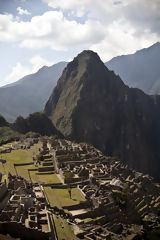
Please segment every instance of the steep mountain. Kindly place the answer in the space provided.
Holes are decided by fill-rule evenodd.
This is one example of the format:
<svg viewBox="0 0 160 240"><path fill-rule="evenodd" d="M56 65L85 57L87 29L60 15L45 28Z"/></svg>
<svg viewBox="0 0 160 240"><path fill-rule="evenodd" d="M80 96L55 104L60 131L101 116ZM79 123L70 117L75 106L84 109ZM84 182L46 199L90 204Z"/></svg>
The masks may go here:
<svg viewBox="0 0 160 240"><path fill-rule="evenodd" d="M159 145L160 143L160 126L159 122L160 116L160 96L147 96L142 90L130 88L123 83L119 76L116 76L113 71L109 71L96 53L89 51L84 51L76 57L73 61L68 64L59 80L44 109L44 113L51 118L57 129L62 132L65 136L78 142L82 141L93 144L97 148L101 150L107 155L117 156L131 167L145 173L149 173L156 178L159 179L160 157Z"/></svg>
<svg viewBox="0 0 160 240"><path fill-rule="evenodd" d="M61 75L64 68L65 68L66 64L65 62L61 62L50 67L45 67L47 66L42 67L39 71L33 74L26 76L20 80L13 84L8 85L0 88L0 111L5 118L10 122L13 122L17 116L21 115L25 117L29 114L34 112L41 111L44 107L44 105L49 97L51 93L53 88L56 84L58 79Z"/></svg>
<svg viewBox="0 0 160 240"><path fill-rule="evenodd" d="M25 134L28 132L33 132L38 133L42 135L48 135L46 136L56 135L60 137L64 136L56 129L52 123L52 122L45 114L37 112L37 113L30 114L25 120L22 116L19 116L13 124L12 127L12 129L18 132Z"/></svg>
<svg viewBox="0 0 160 240"><path fill-rule="evenodd" d="M114 70L115 73L119 75L124 82L126 84L131 87L135 87L139 88L145 92L145 93L152 94L160 94L160 69L159 65L160 61L160 44L158 41L157 43L148 48L143 49L139 51L138 51L134 54L119 56L114 58L108 62L104 63L110 70Z"/></svg>

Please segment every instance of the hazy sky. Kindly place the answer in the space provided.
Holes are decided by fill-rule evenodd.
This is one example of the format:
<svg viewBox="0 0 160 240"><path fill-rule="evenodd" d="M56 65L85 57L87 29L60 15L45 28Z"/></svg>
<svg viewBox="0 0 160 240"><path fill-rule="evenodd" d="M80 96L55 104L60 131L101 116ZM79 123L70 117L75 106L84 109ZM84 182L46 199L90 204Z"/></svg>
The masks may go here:
<svg viewBox="0 0 160 240"><path fill-rule="evenodd" d="M125 54L132 53L139 49L149 46L160 40L160 0L69 0L0 0L0 51L1 55L0 74L0 86L13 82L28 74L35 72L44 65L51 65L60 61L69 61L80 52L85 49L90 49L96 51L104 62L115 56Z"/></svg>

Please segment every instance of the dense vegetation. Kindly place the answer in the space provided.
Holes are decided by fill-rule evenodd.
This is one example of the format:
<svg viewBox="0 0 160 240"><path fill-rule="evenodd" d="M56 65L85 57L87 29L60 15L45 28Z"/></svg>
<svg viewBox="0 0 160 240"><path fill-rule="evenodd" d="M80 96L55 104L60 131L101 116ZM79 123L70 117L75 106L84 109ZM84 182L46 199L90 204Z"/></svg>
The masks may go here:
<svg viewBox="0 0 160 240"><path fill-rule="evenodd" d="M13 130L9 127L0 127L0 145L8 143L15 140L19 139L23 136L20 132L19 134L18 132Z"/></svg>
<svg viewBox="0 0 160 240"><path fill-rule="evenodd" d="M21 116L19 116L16 120L13 125L13 129L21 133L25 134L31 131L31 132L35 132L40 134L43 135L51 136L52 135L57 135L62 137L62 133L61 135L59 131L57 131L57 130L53 125L51 121L45 114L37 112L37 113L30 114L26 119Z"/></svg>

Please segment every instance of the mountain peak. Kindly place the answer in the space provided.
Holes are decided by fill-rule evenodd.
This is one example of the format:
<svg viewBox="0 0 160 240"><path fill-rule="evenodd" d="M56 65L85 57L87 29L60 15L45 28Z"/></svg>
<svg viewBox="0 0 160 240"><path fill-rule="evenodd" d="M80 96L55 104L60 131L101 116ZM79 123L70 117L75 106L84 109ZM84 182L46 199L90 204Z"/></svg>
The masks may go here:
<svg viewBox="0 0 160 240"><path fill-rule="evenodd" d="M80 65L85 65L86 63L86 65L90 62L95 63L97 60L97 62L101 62L101 60L97 53L93 51L89 50L85 50L83 51L76 56L68 65L67 67L69 71L70 69L73 70Z"/></svg>
<svg viewBox="0 0 160 240"><path fill-rule="evenodd" d="M73 87L73 83L75 87L76 86L79 86L90 79L91 81L91 78L96 80L95 82L97 81L94 75L94 78L92 78L93 75L97 73L99 74L102 71L109 71L101 60L97 53L94 52L90 50L84 50L84 51L80 53L69 63L68 64L63 73L61 77L58 82L58 86L63 86L64 88L65 84L69 89ZM98 80L98 75L97 78Z"/></svg>
<svg viewBox="0 0 160 240"><path fill-rule="evenodd" d="M85 63L87 64L91 62L92 63L99 62L103 63L102 62L100 58L96 52L89 50L85 50L83 51L76 56L78 57L75 57L73 61L78 61L79 64Z"/></svg>
<svg viewBox="0 0 160 240"><path fill-rule="evenodd" d="M101 60L97 53L89 50L85 50L79 54L68 64L58 82L57 85L47 103L44 111L47 115L52 118L53 122L58 129L66 136L72 135L72 114L83 98L84 97L99 98L99 96L104 97L110 92L116 95L118 91L124 87L122 80L112 72L108 70L104 64Z"/></svg>
<svg viewBox="0 0 160 240"><path fill-rule="evenodd" d="M45 65L41 67L37 72L42 73L40 72L44 71L49 68L49 67Z"/></svg>
<svg viewBox="0 0 160 240"><path fill-rule="evenodd" d="M85 142L90 143L108 155L117 156L130 166L144 172L148 172L156 177L160 175L156 167L151 170L149 162L155 161L154 165L159 167L158 158L153 153L157 151L154 139L159 139L159 135L160 129L158 120L160 116L159 104L155 104L154 99L137 89L131 89L124 84L121 79L112 72L107 69L96 53L87 50L79 54L73 61L68 64L58 82L45 107L44 112L53 122L56 127L64 136L79 142ZM154 129L151 132L147 129ZM141 148L138 146L141 142Z"/></svg>
<svg viewBox="0 0 160 240"><path fill-rule="evenodd" d="M76 58L87 57L87 58L92 57L100 59L97 53L91 50L86 50L82 51L82 52L78 54Z"/></svg>

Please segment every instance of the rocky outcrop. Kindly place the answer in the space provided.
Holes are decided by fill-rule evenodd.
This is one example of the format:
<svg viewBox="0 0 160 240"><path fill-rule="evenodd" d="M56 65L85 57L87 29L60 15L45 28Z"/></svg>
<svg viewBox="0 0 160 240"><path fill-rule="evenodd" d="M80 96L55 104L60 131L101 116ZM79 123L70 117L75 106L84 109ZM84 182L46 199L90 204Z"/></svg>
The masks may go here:
<svg viewBox="0 0 160 240"><path fill-rule="evenodd" d="M44 109L44 113L51 118L56 128L69 138L78 141L84 141L92 144L101 150L107 155L117 156L130 167L145 173L149 173L154 177L159 178L160 157L159 145L160 141L160 126L159 122L160 114L160 100L159 96L149 96L140 90L127 87L119 77L107 69L97 54L91 51L85 51L80 54L71 62L67 66L57 84Z"/></svg>

